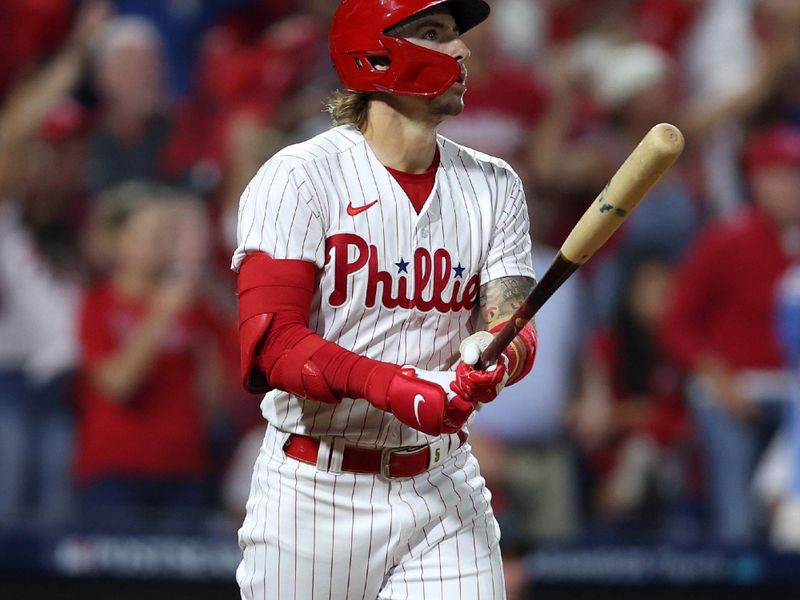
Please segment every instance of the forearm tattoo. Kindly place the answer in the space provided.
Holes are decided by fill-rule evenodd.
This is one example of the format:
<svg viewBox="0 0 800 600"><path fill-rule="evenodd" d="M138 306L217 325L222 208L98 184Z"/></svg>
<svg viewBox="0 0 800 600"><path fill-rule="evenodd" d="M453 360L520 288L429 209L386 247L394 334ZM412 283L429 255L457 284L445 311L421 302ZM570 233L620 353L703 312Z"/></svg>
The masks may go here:
<svg viewBox="0 0 800 600"><path fill-rule="evenodd" d="M534 280L528 277L514 276L491 281L480 288L479 295L479 301L481 318L487 329L508 320L522 303L534 285Z"/></svg>

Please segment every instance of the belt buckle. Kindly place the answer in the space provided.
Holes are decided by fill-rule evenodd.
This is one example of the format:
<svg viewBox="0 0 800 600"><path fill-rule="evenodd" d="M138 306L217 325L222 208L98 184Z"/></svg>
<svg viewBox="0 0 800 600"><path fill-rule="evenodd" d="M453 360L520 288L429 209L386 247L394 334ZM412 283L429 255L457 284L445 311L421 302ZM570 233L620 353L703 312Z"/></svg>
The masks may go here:
<svg viewBox="0 0 800 600"><path fill-rule="evenodd" d="M420 451L428 447L428 445L422 445L420 446L408 446L392 448L390 447L383 448L381 451L380 472L381 477L387 480L407 479L409 476L394 476L390 474L390 465L392 454L412 454Z"/></svg>
<svg viewBox="0 0 800 600"><path fill-rule="evenodd" d="M393 448L386 447L381 450L380 471L381 476L385 479L390 480L397 479L390 474L390 462L392 453L397 449Z"/></svg>

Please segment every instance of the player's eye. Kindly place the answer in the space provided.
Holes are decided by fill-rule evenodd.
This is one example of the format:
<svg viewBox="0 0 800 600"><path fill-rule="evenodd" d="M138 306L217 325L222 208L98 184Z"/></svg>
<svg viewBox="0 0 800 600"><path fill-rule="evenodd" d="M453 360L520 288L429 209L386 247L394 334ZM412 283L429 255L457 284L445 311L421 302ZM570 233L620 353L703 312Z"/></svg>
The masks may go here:
<svg viewBox="0 0 800 600"><path fill-rule="evenodd" d="M429 41L437 41L439 38L438 30L434 29L428 29L423 33L422 38Z"/></svg>

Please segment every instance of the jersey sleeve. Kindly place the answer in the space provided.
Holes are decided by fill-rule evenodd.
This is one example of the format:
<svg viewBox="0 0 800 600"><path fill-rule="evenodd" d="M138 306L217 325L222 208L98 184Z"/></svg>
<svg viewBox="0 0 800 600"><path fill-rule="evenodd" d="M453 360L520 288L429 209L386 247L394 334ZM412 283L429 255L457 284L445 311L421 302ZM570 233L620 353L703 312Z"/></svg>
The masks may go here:
<svg viewBox="0 0 800 600"><path fill-rule="evenodd" d="M530 225L525 196L519 177L513 176L504 203L497 203L502 207L500 214L496 220L487 257L480 274L480 282L482 286L492 280L507 277L520 276L535 278L535 272L532 265Z"/></svg>
<svg viewBox="0 0 800 600"><path fill-rule="evenodd" d="M273 258L303 260L314 263L321 268L324 264L324 229L320 210L306 190L307 184L296 176L296 171L289 165L278 159L272 158L262 167L244 191L240 200L237 224L237 248L233 256L231 268L237 272L246 255L255 252L265 252Z"/></svg>

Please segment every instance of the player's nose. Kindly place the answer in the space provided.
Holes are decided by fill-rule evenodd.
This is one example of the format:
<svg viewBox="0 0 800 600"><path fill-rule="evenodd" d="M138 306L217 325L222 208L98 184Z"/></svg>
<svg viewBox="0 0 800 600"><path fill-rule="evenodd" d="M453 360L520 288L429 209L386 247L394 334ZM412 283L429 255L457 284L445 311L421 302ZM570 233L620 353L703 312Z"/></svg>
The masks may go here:
<svg viewBox="0 0 800 600"><path fill-rule="evenodd" d="M471 55L471 51L461 37L457 37L452 40L449 50L450 50L449 54L459 62L465 62Z"/></svg>

